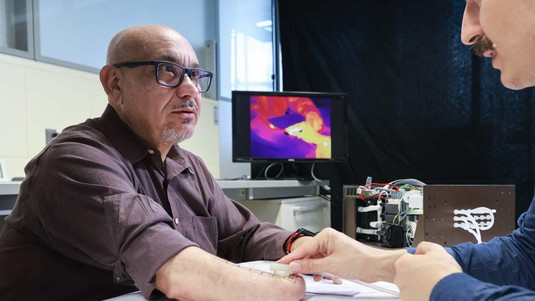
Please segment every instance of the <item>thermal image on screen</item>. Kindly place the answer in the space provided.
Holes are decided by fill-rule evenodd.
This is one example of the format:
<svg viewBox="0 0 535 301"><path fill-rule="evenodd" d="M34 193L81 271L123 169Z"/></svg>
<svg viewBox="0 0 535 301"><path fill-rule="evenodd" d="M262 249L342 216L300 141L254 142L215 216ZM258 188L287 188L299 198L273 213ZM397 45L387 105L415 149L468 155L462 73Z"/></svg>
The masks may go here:
<svg viewBox="0 0 535 301"><path fill-rule="evenodd" d="M316 98L289 96L250 96L251 157L260 158L319 159L331 159L331 101L327 98Z"/></svg>

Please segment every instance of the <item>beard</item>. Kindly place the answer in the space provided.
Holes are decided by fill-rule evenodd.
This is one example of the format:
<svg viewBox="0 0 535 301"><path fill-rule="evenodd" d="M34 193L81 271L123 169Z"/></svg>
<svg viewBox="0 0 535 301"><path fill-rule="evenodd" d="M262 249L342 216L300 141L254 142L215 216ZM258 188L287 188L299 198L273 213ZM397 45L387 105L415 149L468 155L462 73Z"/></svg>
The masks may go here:
<svg viewBox="0 0 535 301"><path fill-rule="evenodd" d="M169 144L176 144L181 142L189 138L193 135L198 118L187 118L183 120L181 129L177 129L176 127L169 126L165 126L162 131L161 136L162 141ZM194 108L196 113L196 117L198 117L199 112L199 108L194 100L189 100L179 105L177 105L172 109L178 109L182 107L190 107Z"/></svg>
<svg viewBox="0 0 535 301"><path fill-rule="evenodd" d="M162 141L169 144L176 144L181 142L189 138L193 135L195 127L195 123L191 119L187 119L184 123L185 124L191 124L191 126L188 126L183 129L178 129L174 128L166 127L162 130Z"/></svg>
<svg viewBox="0 0 535 301"><path fill-rule="evenodd" d="M473 51L474 51L475 55L482 57L485 52L489 50L494 50L493 43L492 41L485 36L484 37L476 41L472 47Z"/></svg>

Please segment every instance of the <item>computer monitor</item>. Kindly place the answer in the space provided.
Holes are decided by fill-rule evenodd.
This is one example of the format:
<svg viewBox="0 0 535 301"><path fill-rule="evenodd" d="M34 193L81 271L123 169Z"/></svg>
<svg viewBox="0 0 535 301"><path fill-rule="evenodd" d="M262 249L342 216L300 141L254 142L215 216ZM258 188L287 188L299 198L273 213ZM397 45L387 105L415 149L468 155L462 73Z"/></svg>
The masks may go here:
<svg viewBox="0 0 535 301"><path fill-rule="evenodd" d="M299 92L232 91L232 128L233 162L344 162L348 161L346 122L347 94L341 93Z"/></svg>

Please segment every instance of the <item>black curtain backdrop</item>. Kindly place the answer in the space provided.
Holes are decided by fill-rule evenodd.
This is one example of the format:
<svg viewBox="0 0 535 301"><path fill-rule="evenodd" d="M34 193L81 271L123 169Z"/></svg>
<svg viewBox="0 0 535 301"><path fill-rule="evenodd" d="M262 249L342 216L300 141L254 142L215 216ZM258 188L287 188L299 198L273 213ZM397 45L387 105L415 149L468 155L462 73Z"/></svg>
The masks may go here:
<svg viewBox="0 0 535 301"><path fill-rule="evenodd" d="M332 227L342 231L342 185L363 185L367 176L371 176L374 182L386 182L406 178L415 178L430 184L516 184L516 215L524 212L530 204L533 192L534 156L533 89L518 91L508 90L501 85L499 71L492 69L489 61L474 56L469 48L460 43L461 23L465 0L394 0L388 1L366 0L279 0L279 8L284 91L346 92L348 96L349 164L316 164L315 174L318 178L330 179L332 196Z"/></svg>

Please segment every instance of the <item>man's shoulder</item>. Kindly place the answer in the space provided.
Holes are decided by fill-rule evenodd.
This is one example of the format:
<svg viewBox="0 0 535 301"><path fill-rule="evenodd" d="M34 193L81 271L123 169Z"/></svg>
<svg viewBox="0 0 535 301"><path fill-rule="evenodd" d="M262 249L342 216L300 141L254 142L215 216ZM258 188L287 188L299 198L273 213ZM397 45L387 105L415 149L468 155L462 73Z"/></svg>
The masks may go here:
<svg viewBox="0 0 535 301"><path fill-rule="evenodd" d="M99 122L100 118L92 118L80 123L71 125L62 130L60 134L66 133L71 137L103 134L104 130L102 126Z"/></svg>
<svg viewBox="0 0 535 301"><path fill-rule="evenodd" d="M74 125L69 126L62 130L56 137L51 140L47 146L43 149L42 153L46 153L53 154L53 156L60 156L64 154L73 154L75 153L80 156L84 156L84 154L95 155L95 150L99 153L106 149L110 150L115 149L103 130L96 121L96 119L88 119L87 121Z"/></svg>
<svg viewBox="0 0 535 301"><path fill-rule="evenodd" d="M100 121L100 118L92 118L80 123L71 125L63 129L56 138L52 139L60 138L56 141L66 141L84 143L89 143L93 141L97 141L108 142L109 139L105 129Z"/></svg>

